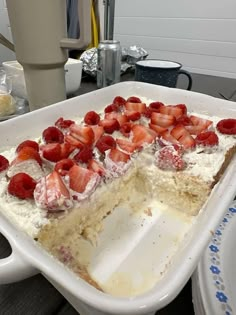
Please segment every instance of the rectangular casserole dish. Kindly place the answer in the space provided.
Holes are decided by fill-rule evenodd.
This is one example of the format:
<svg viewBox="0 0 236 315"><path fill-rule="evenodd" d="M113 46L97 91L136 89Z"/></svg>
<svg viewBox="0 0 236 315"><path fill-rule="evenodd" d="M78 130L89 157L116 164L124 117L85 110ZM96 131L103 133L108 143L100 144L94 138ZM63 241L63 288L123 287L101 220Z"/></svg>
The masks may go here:
<svg viewBox="0 0 236 315"><path fill-rule="evenodd" d="M103 266L99 266L101 275L111 265L110 270L105 272L112 273L112 260L120 262L116 265L126 264L126 268L130 273L130 278L134 277L139 268L134 262L139 261L144 268L150 268L150 263L161 270L164 265L165 272L152 288L137 296L131 297L115 297L97 290L81 279L77 277L38 246L39 245L10 223L6 217L0 212L0 231L8 240L12 247L12 254L7 258L0 260L0 284L18 281L34 274L41 273L57 288L82 315L121 314L136 314L151 315L172 301L177 295L191 276L204 250L211 238L213 232L224 214L225 209L230 203L236 193L236 158L234 157L220 181L215 187L206 204L191 224L182 221L170 216L163 221L163 216L158 215L147 221L145 229L139 229L132 233L126 249L118 247L108 255L104 250L102 260L108 262ZM224 117L236 118L236 104L197 93L177 89L173 89L139 82L124 82L55 104L47 107L4 122L0 124L0 142L2 148L16 145L23 140L36 137L41 134L42 130L51 125L61 116L67 119L71 119L75 116L82 116L89 110L99 110L110 103L113 98L118 95L127 96L135 95L161 101L167 104L185 103L189 110L193 110L198 113L202 113ZM122 217L122 210L120 219L115 213L109 216L109 224L116 224ZM153 230L160 231L162 242L154 242L153 235ZM187 226L186 235L182 235L177 242L176 240L182 228ZM170 230L173 235L171 241L169 235ZM102 235L106 237L106 227ZM101 257L101 253L97 252L97 256ZM127 241L123 237L122 242ZM167 250L173 248L172 252ZM146 270L148 275L150 270ZM129 232L129 226L126 227Z"/></svg>

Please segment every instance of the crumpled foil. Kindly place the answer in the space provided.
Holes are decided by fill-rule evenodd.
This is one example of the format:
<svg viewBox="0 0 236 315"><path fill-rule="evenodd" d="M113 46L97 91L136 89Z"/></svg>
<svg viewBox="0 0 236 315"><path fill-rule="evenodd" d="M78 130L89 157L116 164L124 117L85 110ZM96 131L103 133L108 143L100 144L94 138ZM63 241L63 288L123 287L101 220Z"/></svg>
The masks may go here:
<svg viewBox="0 0 236 315"><path fill-rule="evenodd" d="M129 47L124 47L122 48L121 69L121 74L125 73L128 69L134 67L137 61L145 59L148 55L147 51L146 51L141 47L135 46L131 46ZM91 49L84 51L80 57L80 59L83 63L83 71L93 77L96 77L97 69L97 48L91 48Z"/></svg>

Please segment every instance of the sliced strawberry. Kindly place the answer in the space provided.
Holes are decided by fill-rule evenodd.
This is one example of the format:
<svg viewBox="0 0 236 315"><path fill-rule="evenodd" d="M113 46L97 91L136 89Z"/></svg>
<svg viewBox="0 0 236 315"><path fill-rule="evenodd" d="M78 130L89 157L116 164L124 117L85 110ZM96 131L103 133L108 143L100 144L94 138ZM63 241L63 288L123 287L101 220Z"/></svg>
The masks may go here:
<svg viewBox="0 0 236 315"><path fill-rule="evenodd" d="M65 139L64 137L65 143L69 143L72 146L80 149L83 148L84 144L83 143L72 136L68 134L69 135L65 135Z"/></svg>
<svg viewBox="0 0 236 315"><path fill-rule="evenodd" d="M187 115L187 108L185 104L178 104L174 106L181 108L182 110L183 115Z"/></svg>
<svg viewBox="0 0 236 315"><path fill-rule="evenodd" d="M88 169L100 175L100 176L104 176L106 175L106 171L102 164L97 161L93 159L91 159L88 163L87 169Z"/></svg>
<svg viewBox="0 0 236 315"><path fill-rule="evenodd" d="M140 119L141 117L141 113L137 111L127 110L126 109L125 114L128 120L135 121Z"/></svg>
<svg viewBox="0 0 236 315"><path fill-rule="evenodd" d="M50 212L60 211L68 209L73 206L73 202L70 193L61 177L58 172L54 170L54 171L45 177L42 177L38 182L35 188L34 195L35 201L37 205L41 208L48 210Z"/></svg>
<svg viewBox="0 0 236 315"><path fill-rule="evenodd" d="M187 134L189 134L189 133L185 127L183 125L179 124L175 126L175 128L174 126L170 132L171 135L177 140L178 140L183 136Z"/></svg>
<svg viewBox="0 0 236 315"><path fill-rule="evenodd" d="M103 127L105 132L111 134L115 131L120 129L120 125L117 119L104 119L99 122L99 125Z"/></svg>
<svg viewBox="0 0 236 315"><path fill-rule="evenodd" d="M31 147L37 151L39 151L39 145L36 141L30 140L26 140L22 142L17 146L16 151L17 154L23 147Z"/></svg>
<svg viewBox="0 0 236 315"><path fill-rule="evenodd" d="M167 115L171 115L175 117L177 119L183 115L183 111L182 108L178 107L174 105L166 105L168 106L164 106L160 107L160 113Z"/></svg>
<svg viewBox="0 0 236 315"><path fill-rule="evenodd" d="M36 182L32 177L25 173L17 173L16 175L12 176L9 182L8 187L8 193L21 199L29 199L33 198L33 196L34 190L36 186Z"/></svg>
<svg viewBox="0 0 236 315"><path fill-rule="evenodd" d="M114 112L118 112L119 111L119 107L118 106L114 104L109 104L111 105L106 106L104 110L105 113Z"/></svg>
<svg viewBox="0 0 236 315"><path fill-rule="evenodd" d="M132 142L136 144L138 146L136 147L141 147L143 144L148 143L152 143L156 137L157 136L156 132L149 128L142 125L136 124L138 125L133 125L132 130L133 135Z"/></svg>
<svg viewBox="0 0 236 315"><path fill-rule="evenodd" d="M76 148L77 147L67 142L65 142L60 145L61 147L61 159L65 159L69 157L69 156Z"/></svg>
<svg viewBox="0 0 236 315"><path fill-rule="evenodd" d="M231 119L223 119L218 122L216 126L217 129L220 133L230 135L235 135L236 133L236 119L229 118Z"/></svg>
<svg viewBox="0 0 236 315"><path fill-rule="evenodd" d="M174 146L170 145L171 146L166 146L159 150L156 154L156 161L157 165L160 169L167 170L182 170L186 167L186 163L185 162L182 158L178 151L176 150Z"/></svg>
<svg viewBox="0 0 236 315"><path fill-rule="evenodd" d="M110 113L106 113L104 118L107 119L117 119L120 125L121 126L128 121L128 120L127 116L121 113L116 112L112 112Z"/></svg>
<svg viewBox="0 0 236 315"><path fill-rule="evenodd" d="M162 127L167 128L175 124L176 119L175 116L171 115L165 114L154 112L152 112L151 117L151 123Z"/></svg>
<svg viewBox="0 0 236 315"><path fill-rule="evenodd" d="M159 111L161 107L165 106L164 103L157 101L153 102L151 102L148 107L152 110L155 111Z"/></svg>
<svg viewBox="0 0 236 315"><path fill-rule="evenodd" d="M132 127L134 124L130 122L126 122L128 123L123 124L120 129L120 133L121 132L123 136L128 137L130 136L130 134Z"/></svg>
<svg viewBox="0 0 236 315"><path fill-rule="evenodd" d="M190 118L191 122L192 120L193 125L198 126L202 126L203 130L207 129L208 127L212 125L213 122L210 120L201 118L197 116L193 115L191 115Z"/></svg>
<svg viewBox="0 0 236 315"><path fill-rule="evenodd" d="M108 135L105 135L103 136L97 141L96 146L101 153L106 153L104 152L108 150L116 147L116 143L113 137Z"/></svg>
<svg viewBox="0 0 236 315"><path fill-rule="evenodd" d="M161 133L160 142L162 145L177 144L179 144L178 139L177 141L175 137L171 135L169 130L167 130Z"/></svg>
<svg viewBox="0 0 236 315"><path fill-rule="evenodd" d="M61 160L61 145L58 143L51 143L41 146L42 156L47 160L53 162L59 162L57 161Z"/></svg>
<svg viewBox="0 0 236 315"><path fill-rule="evenodd" d="M203 126L199 125L186 125L185 127L191 135L197 135L201 133L201 132L205 130L205 128Z"/></svg>
<svg viewBox="0 0 236 315"><path fill-rule="evenodd" d="M160 135L164 132L168 130L169 129L153 124L149 123L149 127L153 130L159 135Z"/></svg>
<svg viewBox="0 0 236 315"><path fill-rule="evenodd" d="M191 120L187 115L182 115L184 116L179 117L176 122L178 124L182 124L184 126L193 126L193 124Z"/></svg>
<svg viewBox="0 0 236 315"><path fill-rule="evenodd" d="M91 159L93 158L93 149L89 146L83 146L85 147L81 149L73 158L76 162L85 163L86 163Z"/></svg>
<svg viewBox="0 0 236 315"><path fill-rule="evenodd" d="M70 189L74 190L75 192L82 193L85 191L87 185L96 173L92 171L77 165L75 165L71 168L70 169L68 174L69 178L69 185Z"/></svg>
<svg viewBox="0 0 236 315"><path fill-rule="evenodd" d="M90 111L85 115L84 120L85 124L90 125L96 125L98 124L100 120L100 116L94 111Z"/></svg>
<svg viewBox="0 0 236 315"><path fill-rule="evenodd" d="M112 148L114 149L111 149L108 155L111 160L116 163L119 162L127 163L130 159L130 155L127 154L123 152L116 148Z"/></svg>
<svg viewBox="0 0 236 315"><path fill-rule="evenodd" d="M39 165L42 166L42 160L38 151L31 147L23 147L18 153L16 157L12 162L11 165L13 165L21 162L26 160L33 159L38 162ZM58 145L60 146L59 143Z"/></svg>
<svg viewBox="0 0 236 315"><path fill-rule="evenodd" d="M117 105L118 106L124 106L126 102L126 100L122 97L120 96L116 96L113 100L113 104Z"/></svg>
<svg viewBox="0 0 236 315"><path fill-rule="evenodd" d="M147 108L145 103L139 102L140 103L136 102L129 102L127 101L125 105L125 109L129 111L133 111L140 112L141 114L146 112L146 108Z"/></svg>
<svg viewBox="0 0 236 315"><path fill-rule="evenodd" d="M92 130L91 126L83 126L76 124L72 125L71 125L69 129L70 129L70 135L72 136L83 143L83 144L88 145L89 145L93 144L95 136L94 135L93 128Z"/></svg>
<svg viewBox="0 0 236 315"><path fill-rule="evenodd" d="M9 165L9 162L7 158L2 155L0 155L0 172L4 171L4 170L8 169Z"/></svg>
<svg viewBox="0 0 236 315"><path fill-rule="evenodd" d="M52 126L47 128L43 131L42 136L43 139L46 144L49 143L63 143L64 139L64 136L61 130L54 126Z"/></svg>
<svg viewBox="0 0 236 315"><path fill-rule="evenodd" d="M93 129L94 135L94 146L97 142L101 137L104 133L104 128L102 126L94 125L90 127Z"/></svg>
<svg viewBox="0 0 236 315"><path fill-rule="evenodd" d="M209 146L213 146L218 145L219 141L218 137L216 133L212 131L207 131L205 132L199 133L195 139L196 144L198 145Z"/></svg>
<svg viewBox="0 0 236 315"><path fill-rule="evenodd" d="M123 151L127 151L126 152L131 154L132 153L136 150L136 144L124 139L116 139L116 142Z"/></svg>
<svg viewBox="0 0 236 315"><path fill-rule="evenodd" d="M128 98L127 101L127 102L136 103L141 103L141 99L135 96L132 96Z"/></svg>
<svg viewBox="0 0 236 315"><path fill-rule="evenodd" d="M170 132L173 137L181 144L182 144L185 149L193 148L195 145L195 141L194 139L189 133L184 126L180 125L176 125Z"/></svg>
<svg viewBox="0 0 236 315"><path fill-rule="evenodd" d="M66 120L62 117L61 117L55 122L55 126L61 129L66 129L70 127L70 125L74 124L75 122L72 120Z"/></svg>
<svg viewBox="0 0 236 315"><path fill-rule="evenodd" d="M59 161L55 164L54 170L58 172L61 176L63 176L67 175L69 170L72 166L76 164L72 159L63 159Z"/></svg>

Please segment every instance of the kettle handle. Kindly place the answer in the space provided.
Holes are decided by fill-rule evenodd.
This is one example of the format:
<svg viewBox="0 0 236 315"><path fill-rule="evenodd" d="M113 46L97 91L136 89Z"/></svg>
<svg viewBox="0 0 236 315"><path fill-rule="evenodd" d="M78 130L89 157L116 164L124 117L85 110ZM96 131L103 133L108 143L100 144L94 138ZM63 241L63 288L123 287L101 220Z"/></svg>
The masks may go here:
<svg viewBox="0 0 236 315"><path fill-rule="evenodd" d="M68 38L64 38L60 40L60 46L63 48L73 48L71 49L86 48L91 42L91 0L79 0L78 3L78 12L80 27L80 38L78 39Z"/></svg>

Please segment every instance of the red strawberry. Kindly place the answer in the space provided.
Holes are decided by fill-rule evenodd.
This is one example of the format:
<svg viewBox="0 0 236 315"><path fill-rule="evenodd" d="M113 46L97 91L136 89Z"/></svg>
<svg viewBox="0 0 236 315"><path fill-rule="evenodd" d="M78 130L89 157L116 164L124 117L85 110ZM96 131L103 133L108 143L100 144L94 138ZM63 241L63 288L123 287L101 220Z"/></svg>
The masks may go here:
<svg viewBox="0 0 236 315"><path fill-rule="evenodd" d="M23 147L18 153L16 157L12 162L11 165L17 164L21 162L26 160L33 159L37 161L40 166L42 166L42 161L38 151L31 147Z"/></svg>
<svg viewBox="0 0 236 315"><path fill-rule="evenodd" d="M59 161L55 164L54 170L58 172L61 176L63 176L67 175L70 168L74 165L75 165L75 162L71 159L63 159Z"/></svg>
<svg viewBox="0 0 236 315"><path fill-rule="evenodd" d="M126 115L128 120L135 121L140 119L141 117L141 113L137 111L130 110L126 110L125 112L125 116Z"/></svg>
<svg viewBox="0 0 236 315"><path fill-rule="evenodd" d="M76 162L85 163L86 163L91 159L93 158L93 150L92 148L88 146L84 146L84 148L83 148L73 157Z"/></svg>
<svg viewBox="0 0 236 315"><path fill-rule="evenodd" d="M197 116L193 115L191 115L190 118L191 122L192 120L193 125L198 126L202 126L202 130L206 129L210 126L211 126L213 122L209 120L201 118Z"/></svg>
<svg viewBox="0 0 236 315"><path fill-rule="evenodd" d="M73 145L67 142L63 142L65 143L60 144L61 148L61 159L63 159L68 158L71 153L76 149L76 146Z"/></svg>
<svg viewBox="0 0 236 315"><path fill-rule="evenodd" d="M160 107L160 113L167 115L171 115L175 117L177 119L183 115L183 111L182 108L178 107L174 105L166 105L168 106L164 106Z"/></svg>
<svg viewBox="0 0 236 315"><path fill-rule="evenodd" d="M150 122L149 127L153 130L159 135L160 135L164 132L168 130L169 129L153 124L152 124Z"/></svg>
<svg viewBox="0 0 236 315"><path fill-rule="evenodd" d="M167 170L182 170L185 168L186 164L179 153L175 148L175 147L171 145L172 146L166 146L159 150L156 155L156 161L157 165L160 169Z"/></svg>
<svg viewBox="0 0 236 315"><path fill-rule="evenodd" d="M68 209L72 207L73 203L71 198L70 193L61 177L58 172L54 170L54 171L45 177L42 177L38 182L35 188L34 195L35 201L38 206L51 212L59 211Z"/></svg>
<svg viewBox="0 0 236 315"><path fill-rule="evenodd" d="M42 156L49 161L54 162L59 162L57 161L61 160L61 145L58 143L48 143L50 144L43 145L41 148L42 152Z"/></svg>
<svg viewBox="0 0 236 315"><path fill-rule="evenodd" d="M127 152L128 153L133 153L136 149L136 144L124 139L116 139L116 142L122 150Z"/></svg>
<svg viewBox="0 0 236 315"><path fill-rule="evenodd" d="M104 119L99 122L99 125L103 127L105 132L111 134L115 131L120 129L120 127L119 123L117 119Z"/></svg>
<svg viewBox="0 0 236 315"><path fill-rule="evenodd" d="M187 108L185 104L178 104L174 106L181 108L182 110L183 115L187 115Z"/></svg>
<svg viewBox="0 0 236 315"><path fill-rule="evenodd" d="M91 126L83 126L76 124L69 126L70 131L70 135L81 142L86 145L89 145L93 144L95 136L94 135L93 128L92 130Z"/></svg>
<svg viewBox="0 0 236 315"><path fill-rule="evenodd" d="M116 147L116 143L113 137L108 135L105 135L103 136L97 141L96 146L101 153L103 153L108 150Z"/></svg>
<svg viewBox="0 0 236 315"><path fill-rule="evenodd" d="M156 101L155 102L151 102L149 105L149 108L154 111L159 111L161 107L165 106L164 103Z"/></svg>
<svg viewBox="0 0 236 315"><path fill-rule="evenodd" d="M45 143L63 143L64 139L64 136L61 130L54 126L50 126L52 127L49 127L43 131L42 136Z"/></svg>
<svg viewBox="0 0 236 315"><path fill-rule="evenodd" d="M128 98L127 101L127 102L136 103L141 103L141 99L135 96L132 96Z"/></svg>
<svg viewBox="0 0 236 315"><path fill-rule="evenodd" d="M223 119L218 122L216 126L216 127L219 132L223 134L234 135L236 134L236 119L229 118L231 119Z"/></svg>
<svg viewBox="0 0 236 315"><path fill-rule="evenodd" d="M126 101L123 97L119 96L116 96L113 101L113 105L114 104L118 106L121 106L125 105Z"/></svg>
<svg viewBox="0 0 236 315"><path fill-rule="evenodd" d="M197 135L201 133L201 132L205 130L205 128L203 126L199 125L186 125L185 127L191 135Z"/></svg>
<svg viewBox="0 0 236 315"><path fill-rule="evenodd" d="M120 129L120 133L121 132L123 136L128 137L130 136L131 128L132 130L133 123L129 122L128 122L124 124L123 124Z"/></svg>
<svg viewBox="0 0 236 315"><path fill-rule="evenodd" d="M134 143L139 147L146 143L152 143L156 137L157 136L156 132L149 128L142 125L137 125L139 124L132 126L132 131L133 135L132 142Z"/></svg>
<svg viewBox="0 0 236 315"><path fill-rule="evenodd" d="M119 107L118 106L114 104L109 104L111 105L106 106L104 110L105 113L114 112L118 112L119 111Z"/></svg>
<svg viewBox="0 0 236 315"><path fill-rule="evenodd" d="M84 120L85 124L90 125L96 125L98 124L100 120L100 116L94 111L90 111L85 115Z"/></svg>
<svg viewBox="0 0 236 315"><path fill-rule="evenodd" d="M195 139L195 141L197 145L210 146L218 145L219 141L218 137L215 132L211 131L206 131L206 132L199 133Z"/></svg>
<svg viewBox="0 0 236 315"><path fill-rule="evenodd" d="M90 127L93 129L94 135L94 144L98 143L97 142L104 133L104 128L102 126L94 125Z"/></svg>
<svg viewBox="0 0 236 315"><path fill-rule="evenodd" d="M68 134L67 136L66 134L64 139L66 144L67 143L70 144L72 146L80 149L83 148L84 144L83 143L72 136Z"/></svg>
<svg viewBox="0 0 236 315"><path fill-rule="evenodd" d="M102 164L93 159L91 159L88 163L87 169L88 169L100 175L101 176L105 176L106 172L106 171Z"/></svg>
<svg viewBox="0 0 236 315"><path fill-rule="evenodd" d="M127 154L123 152L116 148L112 148L114 149L111 149L108 155L111 160L116 163L119 162L127 163L130 159L130 155Z"/></svg>
<svg viewBox="0 0 236 315"><path fill-rule="evenodd" d="M39 151L39 145L36 141L30 140L26 140L22 142L17 146L16 151L17 154L23 147L31 147L35 149L37 151Z"/></svg>
<svg viewBox="0 0 236 315"><path fill-rule="evenodd" d="M180 145L181 143L185 149L192 148L195 146L195 141L194 139L189 133L184 126L180 125L176 125L171 131L171 134L175 139L179 141Z"/></svg>
<svg viewBox="0 0 236 315"><path fill-rule="evenodd" d="M106 113L105 115L105 119L117 119L120 125L121 126L128 121L128 120L127 116L121 113L116 112L112 112L110 113Z"/></svg>
<svg viewBox="0 0 236 315"><path fill-rule="evenodd" d="M28 199L33 198L33 195L36 184L36 182L32 177L25 173L17 173L16 175L12 176L8 185L8 193L21 199Z"/></svg>
<svg viewBox="0 0 236 315"><path fill-rule="evenodd" d="M176 122L178 124L182 124L184 126L192 126L193 124L191 120L187 115L182 115L184 116L179 117Z"/></svg>
<svg viewBox="0 0 236 315"><path fill-rule="evenodd" d="M61 117L55 122L55 126L61 129L65 129L70 127L69 126L75 123L73 120L63 120L65 119Z"/></svg>
<svg viewBox="0 0 236 315"><path fill-rule="evenodd" d="M151 117L151 123L162 127L167 128L175 124L176 119L175 116L171 115L163 114L162 113L152 112Z"/></svg>
<svg viewBox="0 0 236 315"><path fill-rule="evenodd" d="M142 113L145 113L146 112L146 108L147 108L145 103L139 102L140 103L136 102L129 102L127 101L125 105L125 109L129 111L134 111Z"/></svg>
<svg viewBox="0 0 236 315"><path fill-rule="evenodd" d="M2 155L0 155L0 172L4 171L4 170L8 169L9 165L9 162L7 158L6 158Z"/></svg>
<svg viewBox="0 0 236 315"><path fill-rule="evenodd" d="M175 144L179 144L178 140L176 140L176 138L171 135L169 130L167 130L161 133L160 142L164 145Z"/></svg>
<svg viewBox="0 0 236 315"><path fill-rule="evenodd" d="M75 165L71 168L70 169L68 174L69 176L69 187L73 190L79 193L83 193L85 190L87 185L92 178L96 173L92 171L77 165Z"/></svg>

